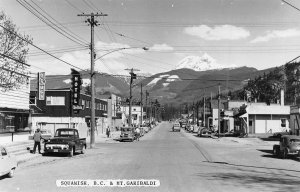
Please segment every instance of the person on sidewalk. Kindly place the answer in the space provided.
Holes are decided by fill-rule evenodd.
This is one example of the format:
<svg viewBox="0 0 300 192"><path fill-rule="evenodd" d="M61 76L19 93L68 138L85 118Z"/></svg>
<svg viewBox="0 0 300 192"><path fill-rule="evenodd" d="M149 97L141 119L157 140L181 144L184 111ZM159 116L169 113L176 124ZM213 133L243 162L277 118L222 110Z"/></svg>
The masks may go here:
<svg viewBox="0 0 300 192"><path fill-rule="evenodd" d="M106 130L107 139L108 138L110 137L110 130L109 125Z"/></svg>
<svg viewBox="0 0 300 192"><path fill-rule="evenodd" d="M37 130L33 136L34 144L33 152L35 155L36 149L37 146L38 148L39 154L41 154L41 143L40 145L41 139L43 139L41 135L40 129L37 129Z"/></svg>
<svg viewBox="0 0 300 192"><path fill-rule="evenodd" d="M138 126L135 130L136 134L136 140L139 141L140 134L140 130Z"/></svg>

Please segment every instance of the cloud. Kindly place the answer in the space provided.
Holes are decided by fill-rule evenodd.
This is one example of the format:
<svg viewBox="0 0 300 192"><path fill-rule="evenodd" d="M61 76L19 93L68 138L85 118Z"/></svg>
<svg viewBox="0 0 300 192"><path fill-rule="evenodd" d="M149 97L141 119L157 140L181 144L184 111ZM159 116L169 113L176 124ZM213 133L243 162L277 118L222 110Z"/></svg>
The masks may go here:
<svg viewBox="0 0 300 192"><path fill-rule="evenodd" d="M270 39L281 38L295 37L300 36L300 30L294 29L288 29L286 30L279 30L267 31L265 35L263 36L259 36L251 41L251 43L266 42L272 40Z"/></svg>
<svg viewBox="0 0 300 192"><path fill-rule="evenodd" d="M154 44L153 46L148 49L151 51L158 51L156 52L161 51L170 51L174 50L174 48L166 44Z"/></svg>
<svg viewBox="0 0 300 192"><path fill-rule="evenodd" d="M237 27L232 25L219 25L212 28L206 25L202 25L198 26L188 27L184 29L184 33L185 33L189 35L198 37L207 40L235 40L242 39L246 38L250 36L250 32L247 30L241 27Z"/></svg>

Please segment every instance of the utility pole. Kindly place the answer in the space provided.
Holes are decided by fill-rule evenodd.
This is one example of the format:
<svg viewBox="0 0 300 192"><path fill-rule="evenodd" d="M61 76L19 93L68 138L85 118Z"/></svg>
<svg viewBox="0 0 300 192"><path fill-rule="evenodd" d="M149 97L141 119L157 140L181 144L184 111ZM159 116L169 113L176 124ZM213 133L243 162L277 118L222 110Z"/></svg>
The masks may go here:
<svg viewBox="0 0 300 192"><path fill-rule="evenodd" d="M90 14L86 14L82 13L84 14L79 14L76 16L81 16L90 17L85 21L87 24L88 22L91 27L91 43L90 47L91 57L91 78L90 76L91 82L91 115L90 124L91 128L90 143L90 148L94 148L95 146L95 92L94 67L95 63L94 61L95 57L94 46L94 26L97 26L98 21L95 20L94 17L101 16L107 16L107 14L102 14L95 13L97 14L92 13Z"/></svg>
<svg viewBox="0 0 300 192"><path fill-rule="evenodd" d="M220 95L220 85L219 83L218 90L218 136L220 139L220 98L221 100Z"/></svg>
<svg viewBox="0 0 300 192"><path fill-rule="evenodd" d="M141 94L140 92L141 96L141 100L140 104L141 112L141 119L140 126L142 126L143 122L143 97L142 86L142 82L141 84Z"/></svg>
<svg viewBox="0 0 300 192"><path fill-rule="evenodd" d="M205 104L206 100L204 95L204 99L203 97L204 101L203 109L204 107L203 112L203 125L205 128L205 123L206 109L206 105Z"/></svg>
<svg viewBox="0 0 300 192"><path fill-rule="evenodd" d="M129 115L128 122L129 126L132 126L132 109L131 111L132 105L132 87L133 79L136 79L136 73L135 75L134 71L140 71L137 69L130 68L132 69L126 69L124 70L129 70L130 72L129 71L130 77L130 89L129 104Z"/></svg>
<svg viewBox="0 0 300 192"><path fill-rule="evenodd" d="M146 91L146 121L148 118L148 98L149 94L147 90ZM149 122L150 122L150 121L149 120Z"/></svg>

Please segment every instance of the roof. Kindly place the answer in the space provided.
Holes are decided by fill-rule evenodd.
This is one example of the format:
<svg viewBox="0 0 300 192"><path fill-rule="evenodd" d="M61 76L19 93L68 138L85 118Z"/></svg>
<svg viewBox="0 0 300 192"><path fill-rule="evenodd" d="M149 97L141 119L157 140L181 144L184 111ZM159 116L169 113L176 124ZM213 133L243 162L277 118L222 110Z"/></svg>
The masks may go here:
<svg viewBox="0 0 300 192"><path fill-rule="evenodd" d="M282 138L286 137L292 139L300 139L300 136L294 135L285 135L281 136Z"/></svg>
<svg viewBox="0 0 300 192"><path fill-rule="evenodd" d="M248 105L246 109L248 114L264 114L281 115L290 115L290 106L272 105Z"/></svg>

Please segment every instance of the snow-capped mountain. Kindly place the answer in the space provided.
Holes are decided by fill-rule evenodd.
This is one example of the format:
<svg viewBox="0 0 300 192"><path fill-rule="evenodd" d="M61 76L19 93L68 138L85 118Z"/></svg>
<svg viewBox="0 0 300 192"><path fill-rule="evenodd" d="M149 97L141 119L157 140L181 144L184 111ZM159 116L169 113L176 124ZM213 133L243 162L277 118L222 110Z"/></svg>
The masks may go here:
<svg viewBox="0 0 300 192"><path fill-rule="evenodd" d="M186 57L179 62L176 66L176 69L180 69L185 68L191 69L195 71L201 71L214 70L218 70L226 68L233 68L236 66L224 66L220 64L217 63L215 59L206 53L205 53L201 56L190 56Z"/></svg>

